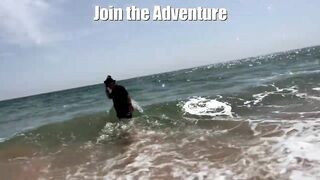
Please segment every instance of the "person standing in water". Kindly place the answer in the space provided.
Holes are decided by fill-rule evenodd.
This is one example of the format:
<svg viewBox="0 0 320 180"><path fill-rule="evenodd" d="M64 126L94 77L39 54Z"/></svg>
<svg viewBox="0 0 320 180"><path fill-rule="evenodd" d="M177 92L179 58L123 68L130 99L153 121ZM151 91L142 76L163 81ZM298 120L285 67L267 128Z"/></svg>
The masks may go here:
<svg viewBox="0 0 320 180"><path fill-rule="evenodd" d="M106 90L106 94L108 98L113 100L114 107L116 111L118 119L128 119L132 118L133 107L131 101L131 99L126 89L122 86L117 84L115 80L114 80L109 74L104 82Z"/></svg>

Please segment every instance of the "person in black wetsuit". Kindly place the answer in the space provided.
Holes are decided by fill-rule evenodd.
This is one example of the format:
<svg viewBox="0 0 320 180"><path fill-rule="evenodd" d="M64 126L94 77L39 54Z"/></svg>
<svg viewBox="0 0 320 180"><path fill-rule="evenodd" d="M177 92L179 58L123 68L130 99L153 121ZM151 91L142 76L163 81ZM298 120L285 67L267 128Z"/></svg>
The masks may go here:
<svg viewBox="0 0 320 180"><path fill-rule="evenodd" d="M109 75L104 82L106 90L106 94L108 98L113 100L114 107L116 111L118 119L128 119L132 118L133 107L131 101L131 99L127 91L123 86L116 84L116 81Z"/></svg>

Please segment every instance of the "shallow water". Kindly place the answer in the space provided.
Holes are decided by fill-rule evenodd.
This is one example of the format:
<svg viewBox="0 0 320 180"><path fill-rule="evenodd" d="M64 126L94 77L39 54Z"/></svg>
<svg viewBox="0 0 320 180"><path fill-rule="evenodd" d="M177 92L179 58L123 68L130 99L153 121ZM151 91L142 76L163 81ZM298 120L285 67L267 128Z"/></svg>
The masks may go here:
<svg viewBox="0 0 320 180"><path fill-rule="evenodd" d="M111 107L111 102L105 98L103 85L97 85L8 101L0 102L0 139L0 175L6 179L320 179L320 157L317 153L320 149L320 71L320 46L303 49L190 69L126 80L118 83L125 86L140 107L132 121L118 122Z"/></svg>

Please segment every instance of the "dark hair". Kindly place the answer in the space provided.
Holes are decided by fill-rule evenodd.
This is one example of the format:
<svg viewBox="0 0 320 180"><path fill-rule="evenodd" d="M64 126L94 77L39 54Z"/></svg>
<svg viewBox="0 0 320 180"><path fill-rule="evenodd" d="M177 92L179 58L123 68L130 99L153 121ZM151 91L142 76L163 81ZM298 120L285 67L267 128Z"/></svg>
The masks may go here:
<svg viewBox="0 0 320 180"><path fill-rule="evenodd" d="M112 78L109 74L104 82L105 85L107 85L111 83L113 83L117 82L113 79Z"/></svg>

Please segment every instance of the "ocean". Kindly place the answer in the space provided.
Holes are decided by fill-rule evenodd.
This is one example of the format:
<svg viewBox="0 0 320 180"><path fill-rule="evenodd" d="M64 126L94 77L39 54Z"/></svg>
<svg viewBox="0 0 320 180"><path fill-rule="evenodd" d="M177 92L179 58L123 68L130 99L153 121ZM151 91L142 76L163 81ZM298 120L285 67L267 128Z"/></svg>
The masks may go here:
<svg viewBox="0 0 320 180"><path fill-rule="evenodd" d="M103 83L90 86L10 100L0 102L0 179L150 179L298 179L320 179L320 46L318 46L204 66L120 81L118 83L126 87L134 101L136 109L133 120L119 122L112 107L112 102L106 98Z"/></svg>

